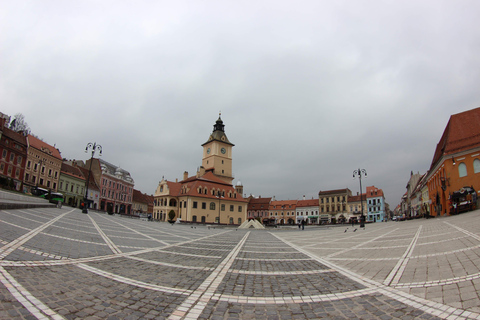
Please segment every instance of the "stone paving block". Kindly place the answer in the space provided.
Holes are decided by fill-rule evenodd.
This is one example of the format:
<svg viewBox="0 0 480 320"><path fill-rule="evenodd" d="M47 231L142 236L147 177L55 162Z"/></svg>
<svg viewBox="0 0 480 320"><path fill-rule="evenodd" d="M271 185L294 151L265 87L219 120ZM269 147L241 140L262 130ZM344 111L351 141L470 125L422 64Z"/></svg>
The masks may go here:
<svg viewBox="0 0 480 320"><path fill-rule="evenodd" d="M72 208L52 209L24 209L21 215L0 211L0 246L10 243L13 249L0 263L2 275L0 286L0 316L16 319L33 319L39 317L41 312L30 313L22 303L27 301L39 309L45 308L68 319L165 319L175 314L189 314L189 319L428 319L463 317L480 320L480 236L480 211L445 218L388 223L368 224L365 229L345 232L345 226L309 227L303 232L297 229L241 230L226 228L150 223L92 212L86 215ZM32 230L43 225L47 227L37 232Z"/></svg>

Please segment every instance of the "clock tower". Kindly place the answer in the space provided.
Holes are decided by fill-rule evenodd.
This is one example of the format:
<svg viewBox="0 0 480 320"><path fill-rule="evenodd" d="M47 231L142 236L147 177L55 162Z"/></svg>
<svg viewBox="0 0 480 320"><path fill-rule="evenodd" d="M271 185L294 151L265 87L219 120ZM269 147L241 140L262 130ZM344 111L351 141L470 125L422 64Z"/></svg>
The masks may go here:
<svg viewBox="0 0 480 320"><path fill-rule="evenodd" d="M212 134L209 137L208 141L203 144L203 152L202 165L207 171L213 169L214 174L226 182L231 184L233 179L232 168L232 148L234 145L228 139L224 130L224 125L220 114L218 119L215 124Z"/></svg>

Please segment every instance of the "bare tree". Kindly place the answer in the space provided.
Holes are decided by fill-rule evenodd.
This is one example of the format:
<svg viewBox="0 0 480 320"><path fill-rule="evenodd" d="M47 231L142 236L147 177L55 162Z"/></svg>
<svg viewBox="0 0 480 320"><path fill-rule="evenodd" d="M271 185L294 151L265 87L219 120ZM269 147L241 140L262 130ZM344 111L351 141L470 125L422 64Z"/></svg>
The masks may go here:
<svg viewBox="0 0 480 320"><path fill-rule="evenodd" d="M14 131L26 135L30 134L31 130L27 123L23 114L19 113L18 113L14 115L14 119L11 122L9 127Z"/></svg>

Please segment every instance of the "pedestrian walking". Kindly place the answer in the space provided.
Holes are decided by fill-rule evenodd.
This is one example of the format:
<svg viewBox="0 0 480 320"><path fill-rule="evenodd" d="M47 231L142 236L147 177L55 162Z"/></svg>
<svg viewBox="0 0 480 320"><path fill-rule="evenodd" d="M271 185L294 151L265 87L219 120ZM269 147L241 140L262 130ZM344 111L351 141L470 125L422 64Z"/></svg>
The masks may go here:
<svg viewBox="0 0 480 320"><path fill-rule="evenodd" d="M301 224L302 226L302 230L304 230L305 224L305 220L302 220Z"/></svg>

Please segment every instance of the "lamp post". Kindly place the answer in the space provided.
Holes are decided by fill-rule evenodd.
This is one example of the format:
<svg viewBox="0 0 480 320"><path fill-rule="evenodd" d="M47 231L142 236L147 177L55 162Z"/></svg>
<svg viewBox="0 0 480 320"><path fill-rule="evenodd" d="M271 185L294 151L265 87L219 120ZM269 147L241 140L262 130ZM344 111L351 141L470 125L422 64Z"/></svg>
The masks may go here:
<svg viewBox="0 0 480 320"><path fill-rule="evenodd" d="M91 148L92 149L90 166L89 167L88 177L86 183L86 190L84 200L84 206L82 212L86 214L88 213L87 204L88 206L88 191L89 181L91 173L91 169L94 155L96 150L98 150L101 157L102 153L102 147L95 142L95 143L88 143L85 149L85 153L87 153L89 148Z"/></svg>
<svg viewBox="0 0 480 320"><path fill-rule="evenodd" d="M220 219L221 203L221 195L220 191L218 191L217 196L217 197L219 201L218 212L218 225L220 225Z"/></svg>
<svg viewBox="0 0 480 320"><path fill-rule="evenodd" d="M363 204L362 187L362 182L361 184L362 176L363 174L365 178L366 176L367 178L367 173L365 169L360 169L359 167L359 169L354 171L353 174L353 178L354 180L357 175L359 178L360 186L360 190L361 208L360 227L363 228L365 227L365 221Z"/></svg>

